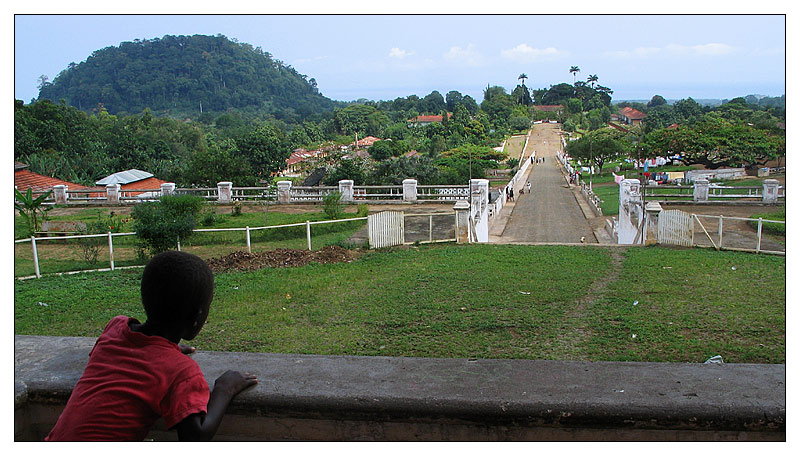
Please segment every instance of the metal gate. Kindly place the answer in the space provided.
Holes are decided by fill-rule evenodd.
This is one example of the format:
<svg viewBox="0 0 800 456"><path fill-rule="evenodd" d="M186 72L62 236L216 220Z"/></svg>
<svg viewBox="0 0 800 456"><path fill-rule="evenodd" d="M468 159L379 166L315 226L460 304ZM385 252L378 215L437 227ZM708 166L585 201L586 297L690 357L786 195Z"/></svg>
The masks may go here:
<svg viewBox="0 0 800 456"><path fill-rule="evenodd" d="M692 247L693 220L690 214L684 212L679 210L662 210L658 217L658 242L664 244L687 246Z"/></svg>
<svg viewBox="0 0 800 456"><path fill-rule="evenodd" d="M368 215L368 232L370 248L380 248L404 244L404 216L403 212L393 211L384 211L374 214Z"/></svg>

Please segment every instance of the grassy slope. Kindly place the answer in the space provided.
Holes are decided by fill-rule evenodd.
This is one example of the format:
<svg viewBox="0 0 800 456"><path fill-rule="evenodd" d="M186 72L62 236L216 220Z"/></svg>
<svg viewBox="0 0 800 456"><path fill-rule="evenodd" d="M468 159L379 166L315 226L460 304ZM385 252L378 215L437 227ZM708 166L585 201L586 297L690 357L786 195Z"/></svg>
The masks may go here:
<svg viewBox="0 0 800 456"><path fill-rule="evenodd" d="M722 355L726 362L785 363L785 258L699 249L635 248L620 250L558 246L441 245L372 252L352 263L217 274L215 299L208 323L195 342L199 349L240 351L401 356L611 360L701 362L713 355ZM97 336L111 316L122 314L143 318L138 299L139 270L45 278L15 283L15 333L28 334Z"/></svg>

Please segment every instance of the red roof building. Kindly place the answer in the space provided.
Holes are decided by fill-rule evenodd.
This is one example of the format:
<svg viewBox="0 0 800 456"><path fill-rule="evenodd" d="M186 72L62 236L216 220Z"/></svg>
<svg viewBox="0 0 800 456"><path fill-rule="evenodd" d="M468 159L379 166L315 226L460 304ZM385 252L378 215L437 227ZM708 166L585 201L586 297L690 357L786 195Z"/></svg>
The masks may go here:
<svg viewBox="0 0 800 456"><path fill-rule="evenodd" d="M625 107L620 109L619 116L620 120L627 124L636 126L641 124L642 120L647 117L647 114L641 112L635 109L629 107Z"/></svg>
<svg viewBox="0 0 800 456"><path fill-rule="evenodd" d="M408 125L421 126L428 125L432 123L441 123L443 120L443 116L439 115L421 115L408 120ZM452 113L447 113L449 120L452 116Z"/></svg>
<svg viewBox="0 0 800 456"><path fill-rule="evenodd" d="M87 187L82 185L35 173L26 169L28 165L18 162L14 162L14 182L15 188L24 193L29 187L34 192L45 192L51 190L57 185L66 185L69 190L85 190L96 189L104 194L106 190L95 187Z"/></svg>

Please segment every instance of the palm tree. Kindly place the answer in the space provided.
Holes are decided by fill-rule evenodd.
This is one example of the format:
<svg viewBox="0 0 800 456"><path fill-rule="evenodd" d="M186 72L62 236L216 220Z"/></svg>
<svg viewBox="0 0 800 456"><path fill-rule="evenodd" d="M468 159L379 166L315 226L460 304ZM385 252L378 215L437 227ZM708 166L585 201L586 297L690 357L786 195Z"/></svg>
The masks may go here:
<svg viewBox="0 0 800 456"><path fill-rule="evenodd" d="M519 81L520 80L522 80L522 84L520 85L524 86L525 80L526 79L528 78L526 74L524 73L523 73L518 76Z"/></svg>
<svg viewBox="0 0 800 456"><path fill-rule="evenodd" d="M597 75L591 75L587 78L587 82L591 83L591 86L594 90L594 85L597 80L598 82L598 78Z"/></svg>
<svg viewBox="0 0 800 456"><path fill-rule="evenodd" d="M571 66L569 71L572 75L573 73L574 85L576 81L576 79L575 81L576 73L579 72L580 72L580 70L578 66Z"/></svg>

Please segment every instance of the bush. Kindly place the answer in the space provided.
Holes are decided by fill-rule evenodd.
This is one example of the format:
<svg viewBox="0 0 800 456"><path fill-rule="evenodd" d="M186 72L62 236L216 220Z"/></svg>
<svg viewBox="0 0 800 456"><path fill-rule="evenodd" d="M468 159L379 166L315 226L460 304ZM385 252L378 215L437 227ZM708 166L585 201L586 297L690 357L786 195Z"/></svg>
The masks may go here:
<svg viewBox="0 0 800 456"><path fill-rule="evenodd" d="M341 193L337 191L330 193L323 197L324 212L331 220L340 218L343 212L343 209L341 201Z"/></svg>
<svg viewBox="0 0 800 456"><path fill-rule="evenodd" d="M152 255L174 249L179 241L190 237L197 224L204 202L202 198L189 195L172 195L163 197L157 202L145 202L134 207L133 214L134 221L133 228L136 232L139 239L143 243L142 250L148 250Z"/></svg>
<svg viewBox="0 0 800 456"><path fill-rule="evenodd" d="M85 228L81 229L78 233L83 235L90 234L102 234L110 232L115 233L121 232L123 226L128 220L114 214L113 210L107 214L102 214L98 215L96 220L87 223ZM101 245L108 241L104 238L79 238L78 242L84 258L90 265L94 266L97 262Z"/></svg>

